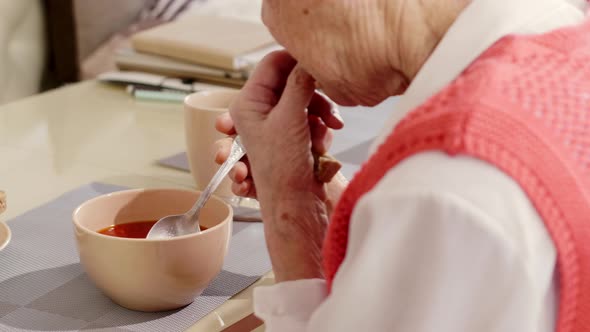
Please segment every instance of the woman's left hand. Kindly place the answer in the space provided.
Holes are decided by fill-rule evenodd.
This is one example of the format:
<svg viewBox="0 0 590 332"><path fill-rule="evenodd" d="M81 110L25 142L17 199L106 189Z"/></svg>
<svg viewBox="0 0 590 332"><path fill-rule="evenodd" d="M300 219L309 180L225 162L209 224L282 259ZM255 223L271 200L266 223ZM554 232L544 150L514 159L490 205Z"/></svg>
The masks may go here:
<svg viewBox="0 0 590 332"><path fill-rule="evenodd" d="M342 120L333 111L331 103L315 92L315 83L312 77L297 65L295 60L285 52L275 52L266 57L258 66L230 108L231 119L225 121L233 124L246 149L252 175L264 222L267 243L277 281L321 277L321 247L327 223L326 192L325 185L315 179L312 148L323 154L331 142L330 127L338 129L343 126Z"/></svg>

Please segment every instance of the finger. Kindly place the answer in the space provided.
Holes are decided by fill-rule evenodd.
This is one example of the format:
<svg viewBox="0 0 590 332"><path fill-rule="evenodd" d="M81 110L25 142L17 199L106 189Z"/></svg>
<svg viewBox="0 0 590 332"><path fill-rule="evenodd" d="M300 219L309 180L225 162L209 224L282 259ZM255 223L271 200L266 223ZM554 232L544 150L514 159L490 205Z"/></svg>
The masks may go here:
<svg viewBox="0 0 590 332"><path fill-rule="evenodd" d="M309 113L320 117L325 124L329 127L333 129L340 129L344 127L344 122L341 116L335 103L331 101L328 97L317 91L313 95L308 108Z"/></svg>
<svg viewBox="0 0 590 332"><path fill-rule="evenodd" d="M240 161L231 169L228 175L231 180L236 183L240 183L244 181L248 178L249 174L249 169L248 165L244 162Z"/></svg>
<svg viewBox="0 0 590 332"><path fill-rule="evenodd" d="M320 154L325 154L329 149L332 143L333 137L333 133L331 129L326 126L320 118L314 115L310 115L308 120L309 122L310 133L312 144L312 149Z"/></svg>
<svg viewBox="0 0 590 332"><path fill-rule="evenodd" d="M256 196L256 192L252 179L251 180L250 178L245 181L240 183L232 183L232 192L237 195L239 196L255 198Z"/></svg>
<svg viewBox="0 0 590 332"><path fill-rule="evenodd" d="M275 51L265 56L256 67L246 83L242 89L241 97L246 98L246 101L261 103L271 106L275 106L282 93L290 73L296 65L296 61L285 51Z"/></svg>
<svg viewBox="0 0 590 332"><path fill-rule="evenodd" d="M305 117L307 115L305 111L310 103L310 102L315 90L315 80L302 68L298 66L295 66L289 76L285 88L277 105L277 109L286 111L282 115L286 117L284 121L302 121L301 117Z"/></svg>
<svg viewBox="0 0 590 332"><path fill-rule="evenodd" d="M247 194L248 190L247 185L244 183L238 183L232 182L231 188L233 193L238 196L243 196Z"/></svg>
<svg viewBox="0 0 590 332"><path fill-rule="evenodd" d="M233 144L233 138L231 137L227 137L216 141L215 144L216 148L215 161L218 164L223 164L227 159L230 153L232 142Z"/></svg>
<svg viewBox="0 0 590 332"><path fill-rule="evenodd" d="M216 117L215 126L216 130L224 134L229 135L234 135L236 134L234 126L234 123L229 112L226 112Z"/></svg>

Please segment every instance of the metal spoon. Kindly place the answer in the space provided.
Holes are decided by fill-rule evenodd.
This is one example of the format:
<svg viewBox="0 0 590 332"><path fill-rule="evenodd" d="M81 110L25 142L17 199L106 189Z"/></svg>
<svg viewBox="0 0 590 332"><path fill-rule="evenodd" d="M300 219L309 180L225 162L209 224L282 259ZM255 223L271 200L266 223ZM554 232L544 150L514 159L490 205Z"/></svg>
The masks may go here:
<svg viewBox="0 0 590 332"><path fill-rule="evenodd" d="M208 185L203 191L194 205L189 211L182 215L175 215L167 216L159 220L150 230L146 238L149 239L162 239L175 237L185 235L196 232L200 232L199 221L199 217L200 211L212 194L235 164L244 156L246 152L242 144L239 136L236 136L232 145L230 154L228 158L213 177Z"/></svg>

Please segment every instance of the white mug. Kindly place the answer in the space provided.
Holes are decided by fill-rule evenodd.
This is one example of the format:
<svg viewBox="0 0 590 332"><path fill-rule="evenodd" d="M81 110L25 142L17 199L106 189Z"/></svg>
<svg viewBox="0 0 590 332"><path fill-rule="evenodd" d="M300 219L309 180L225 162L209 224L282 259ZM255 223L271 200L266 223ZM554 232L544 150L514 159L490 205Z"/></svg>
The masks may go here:
<svg viewBox="0 0 590 332"><path fill-rule="evenodd" d="M215 119L221 114L228 111L230 104L238 94L240 90L214 90L208 91L197 92L187 96L184 102L185 128L185 132L188 158L191 172L196 183L197 189L202 190L205 188L219 167L214 161L216 150L215 142L225 136L215 129ZM231 181L226 177L214 193L227 201L235 197L231 191Z"/></svg>

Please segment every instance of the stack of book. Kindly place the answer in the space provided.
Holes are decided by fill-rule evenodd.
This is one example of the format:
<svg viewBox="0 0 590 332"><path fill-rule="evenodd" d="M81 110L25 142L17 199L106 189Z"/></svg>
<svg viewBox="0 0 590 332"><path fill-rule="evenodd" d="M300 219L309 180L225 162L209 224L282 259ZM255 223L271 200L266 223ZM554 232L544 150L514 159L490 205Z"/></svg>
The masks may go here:
<svg viewBox="0 0 590 332"><path fill-rule="evenodd" d="M132 48L118 50L116 57L117 66L122 70L145 72L170 77L181 78L239 87L243 85L247 79L251 70L267 53L280 48L265 27L259 23L218 16L188 16L181 19L146 30L140 32L131 37Z"/></svg>

